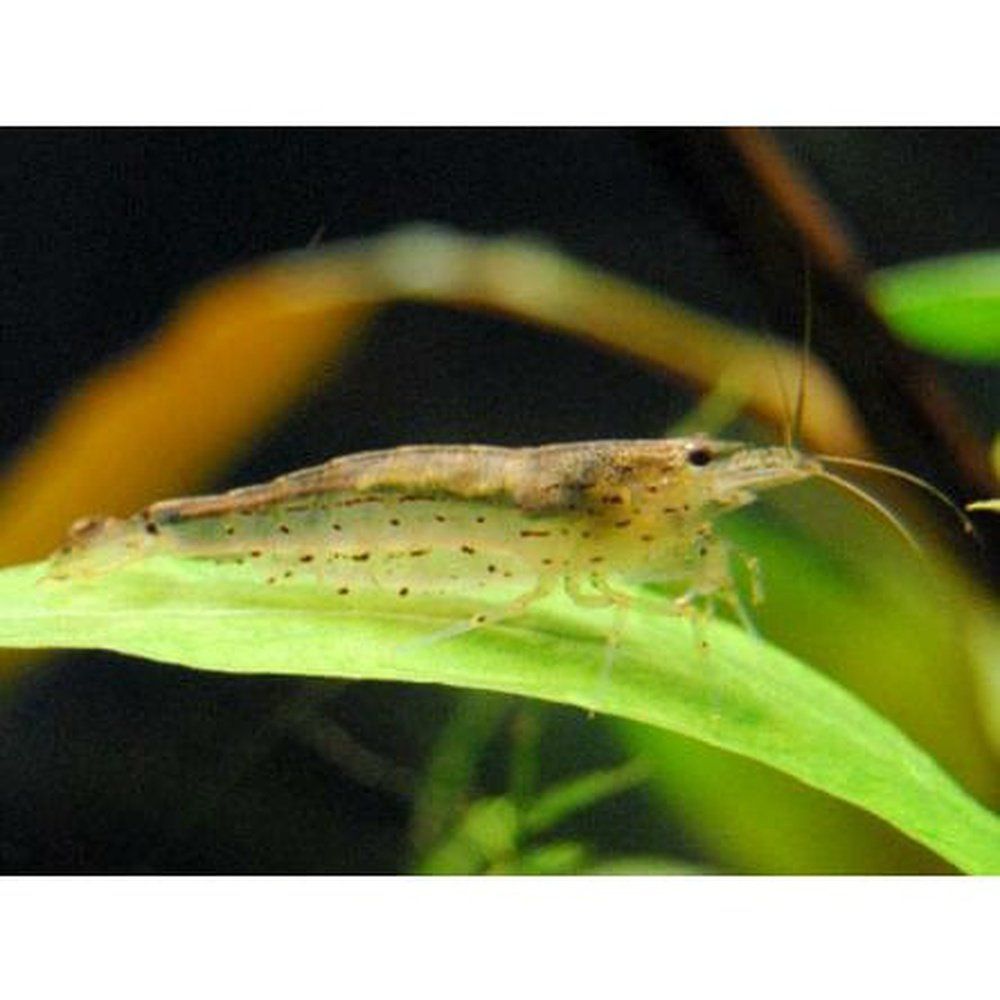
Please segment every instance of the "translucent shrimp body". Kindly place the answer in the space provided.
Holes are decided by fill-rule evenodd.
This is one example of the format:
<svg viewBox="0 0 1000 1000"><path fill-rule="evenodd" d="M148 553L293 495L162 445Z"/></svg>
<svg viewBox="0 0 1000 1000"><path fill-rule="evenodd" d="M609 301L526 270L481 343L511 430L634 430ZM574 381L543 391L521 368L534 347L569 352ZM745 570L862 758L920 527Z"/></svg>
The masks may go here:
<svg viewBox="0 0 1000 1000"><path fill-rule="evenodd" d="M424 595L451 593L481 599L485 610L474 619L477 625L520 613L561 583L572 600L589 607L622 604L626 599L613 588L616 581L682 581L691 595L710 595L731 589L727 551L711 530L715 515L750 503L761 490L825 473L818 462L786 448L755 448L740 443L684 438L630 441L600 441L517 449L485 446L415 446L348 456L228 493L158 502L128 519L89 520L75 526L65 546L52 559L50 575L56 579L104 572L124 562L159 554L236 563L263 585L275 586L306 573L328 586L331 600L349 604L353 595L377 592L402 601Z"/></svg>

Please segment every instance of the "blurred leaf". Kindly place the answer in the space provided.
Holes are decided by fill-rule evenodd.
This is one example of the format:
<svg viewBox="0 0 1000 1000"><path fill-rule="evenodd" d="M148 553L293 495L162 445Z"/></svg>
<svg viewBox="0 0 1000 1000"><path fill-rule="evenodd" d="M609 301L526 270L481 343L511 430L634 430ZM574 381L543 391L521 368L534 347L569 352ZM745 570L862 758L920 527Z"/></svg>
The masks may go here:
<svg viewBox="0 0 1000 1000"><path fill-rule="evenodd" d="M509 873L523 875L564 875L581 874L588 857L588 852L583 845L573 842L558 842L537 847L523 853Z"/></svg>
<svg viewBox="0 0 1000 1000"><path fill-rule="evenodd" d="M472 795L473 780L479 760L504 717L510 710L509 700L478 691L464 693L455 704L452 716L439 735L424 772L424 777L416 797L412 826L412 844L419 854L440 840L447 828L453 824Z"/></svg>
<svg viewBox="0 0 1000 1000"><path fill-rule="evenodd" d="M522 819L522 827L529 836L545 832L575 813L593 806L603 799L619 794L637 785L648 777L648 768L642 761L634 760L620 767L590 773L566 781L541 793L527 809Z"/></svg>
<svg viewBox="0 0 1000 1000"><path fill-rule="evenodd" d="M970 652L980 695L981 715L986 734L996 754L1000 758L1000 616L979 612L972 617L970 636Z"/></svg>
<svg viewBox="0 0 1000 1000"><path fill-rule="evenodd" d="M234 567L159 557L135 563L91 579L43 582L44 564L0 572L0 643L7 645L104 648L193 667L243 673L289 674L434 683L494 690L570 704L658 726L759 761L872 812L967 871L1000 873L1000 820L964 793L931 758L862 702L789 655L720 620L706 626L707 651L694 642L688 622L635 609L609 682L600 683L605 639L602 616L578 608L563 597L552 598L523 618L456 638L437 648L415 641L476 611L476 603L418 598L401 613L398 602L374 590L353 611L335 610L322 583L302 580L284 587L262 587Z"/></svg>
<svg viewBox="0 0 1000 1000"><path fill-rule="evenodd" d="M721 874L712 870L695 864L669 858L634 856L626 856L595 862L581 874L611 876L701 875Z"/></svg>
<svg viewBox="0 0 1000 1000"><path fill-rule="evenodd" d="M1000 252L979 252L898 266L878 271L870 279L869 292L876 307L901 337L916 347L958 360L969 362L1000 362Z"/></svg>
<svg viewBox="0 0 1000 1000"><path fill-rule="evenodd" d="M417 867L417 874L450 875L475 874L493 866L516 859L519 834L517 808L507 797L498 797L479 800L471 805L456 828L438 845L426 855Z"/></svg>
<svg viewBox="0 0 1000 1000"><path fill-rule="evenodd" d="M512 722L510 736L510 761L508 769L508 794L519 808L531 800L537 786L541 762L540 743L543 726L542 718L544 707L537 701L520 701L517 706Z"/></svg>

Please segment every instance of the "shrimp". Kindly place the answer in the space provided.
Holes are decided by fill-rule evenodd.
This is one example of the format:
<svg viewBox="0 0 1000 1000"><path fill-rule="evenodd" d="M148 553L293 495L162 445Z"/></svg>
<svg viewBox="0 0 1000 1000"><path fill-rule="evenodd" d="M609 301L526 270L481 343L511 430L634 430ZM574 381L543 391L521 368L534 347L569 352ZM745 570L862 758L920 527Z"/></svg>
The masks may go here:
<svg viewBox="0 0 1000 1000"><path fill-rule="evenodd" d="M828 470L825 462L855 464L902 476L947 501L929 484L879 463L807 455L787 445L764 447L698 436L666 439L597 441L517 448L477 445L423 445L354 454L226 493L159 501L127 518L86 519L75 523L64 546L51 557L48 576L53 581L97 576L134 561L158 555L236 564L260 585L279 586L300 575L313 574L339 609L377 593L403 605L422 597L474 600L475 614L415 642L420 646L521 616L560 586L577 607L612 610L613 624L606 637L603 677L608 676L636 595L627 585L664 584L680 590L679 596L654 599L655 609L691 617L700 646L700 623L723 602L753 631L733 578L733 554L740 556L750 573L754 602L760 599L758 565L715 532L716 518L754 502L761 492L813 478L829 481L870 506L916 550L920 547L896 516L868 492Z"/></svg>
<svg viewBox="0 0 1000 1000"><path fill-rule="evenodd" d="M518 448L467 445L403 447L342 457L256 485L217 495L161 501L128 518L78 521L63 548L51 559L50 576L56 579L93 575L149 555L166 554L249 565L263 584L277 585L303 571L315 572L328 584L332 599L348 600L352 593L374 587L403 599L421 593L468 593L503 581L519 592L503 604L475 615L473 627L521 614L561 583L570 600L585 607L628 607L630 598L616 583L680 582L688 587L677 603L678 610L698 598L733 597L727 544L712 530L717 515L752 503L760 491L815 476L833 478L818 461L786 447L761 447L697 437L670 439L601 441Z"/></svg>

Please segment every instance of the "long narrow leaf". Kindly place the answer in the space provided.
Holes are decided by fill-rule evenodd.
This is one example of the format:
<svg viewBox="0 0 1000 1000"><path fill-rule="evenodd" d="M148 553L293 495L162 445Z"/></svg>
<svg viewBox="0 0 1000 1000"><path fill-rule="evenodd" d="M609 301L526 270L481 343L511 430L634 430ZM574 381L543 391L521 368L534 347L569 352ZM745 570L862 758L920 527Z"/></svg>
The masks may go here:
<svg viewBox="0 0 1000 1000"><path fill-rule="evenodd" d="M97 647L202 669L433 683L494 690L570 704L647 723L756 759L877 815L968 872L1000 873L1000 819L963 792L928 755L855 697L780 650L721 620L706 626L707 650L696 643L687 621L634 611L610 679L601 680L606 617L555 597L529 616L433 645L417 641L467 614L469 609L423 599L406 604L376 592L350 611L339 610L328 589L318 581L275 587L256 585L229 567L159 557L87 580L45 582L43 564L0 572L0 644L24 647Z"/></svg>

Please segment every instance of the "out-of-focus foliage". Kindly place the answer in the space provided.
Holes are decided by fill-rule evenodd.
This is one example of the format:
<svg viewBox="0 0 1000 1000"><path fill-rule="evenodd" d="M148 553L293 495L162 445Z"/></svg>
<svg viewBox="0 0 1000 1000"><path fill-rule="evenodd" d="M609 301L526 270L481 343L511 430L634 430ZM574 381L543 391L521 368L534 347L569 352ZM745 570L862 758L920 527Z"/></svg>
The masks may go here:
<svg viewBox="0 0 1000 1000"><path fill-rule="evenodd" d="M898 266L877 271L870 279L869 289L873 302L898 334L914 346L957 361L995 363L1000 361L1000 252L980 252Z"/></svg>
<svg viewBox="0 0 1000 1000"><path fill-rule="evenodd" d="M645 767L637 760L616 768L586 774L540 791L529 788L514 788L505 796L477 799L451 811L443 817L438 841L428 844L416 860L415 871L421 874L571 874L600 873L604 864L631 868L632 873L676 873L692 870L681 863L664 858L656 860L622 857L606 862L594 861L586 844L566 839L537 843L572 815L592 807L604 799L625 792L648 777Z"/></svg>

